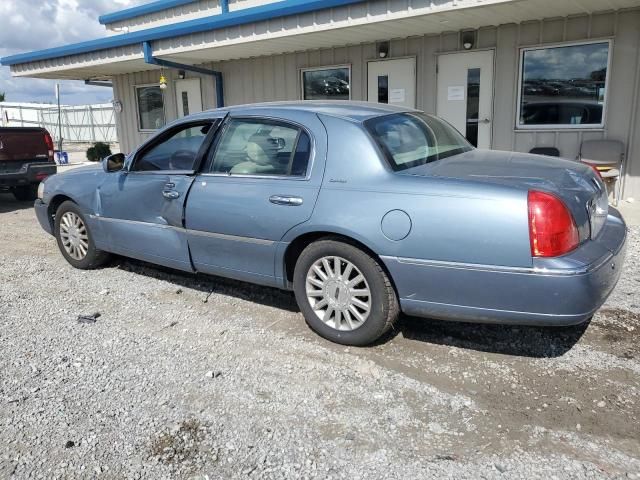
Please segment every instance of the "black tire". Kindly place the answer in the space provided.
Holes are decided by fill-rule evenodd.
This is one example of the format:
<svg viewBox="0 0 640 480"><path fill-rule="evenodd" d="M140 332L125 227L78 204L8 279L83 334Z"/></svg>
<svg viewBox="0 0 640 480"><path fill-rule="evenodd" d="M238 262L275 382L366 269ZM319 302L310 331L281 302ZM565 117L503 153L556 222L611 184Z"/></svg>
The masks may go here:
<svg viewBox="0 0 640 480"><path fill-rule="evenodd" d="M31 184L29 185L19 186L14 188L13 193L16 200L21 201L35 201L37 197L38 184Z"/></svg>
<svg viewBox="0 0 640 480"><path fill-rule="evenodd" d="M400 311L396 293L388 276L377 260L357 247L337 239L327 238L315 242L306 247L298 258L294 273L294 291L296 299L306 321L310 328L323 337L333 342L345 345L360 346L370 345L386 333L398 318ZM357 328L350 330L339 330L326 323L317 315L307 295L307 275L315 263L325 257L339 257L352 263L364 277L370 292L370 308L368 316Z"/></svg>
<svg viewBox="0 0 640 480"><path fill-rule="evenodd" d="M109 253L96 248L93 237L85 218L81 211L75 203L71 201L64 201L58 208L55 215L54 234L59 248L62 254L69 264L78 269L88 270L97 268L109 261L110 257ZM86 253L83 258L79 259L74 258L68 253L63 244L61 236L61 224L62 218L67 212L71 212L78 216L82 221L86 229L88 247Z"/></svg>

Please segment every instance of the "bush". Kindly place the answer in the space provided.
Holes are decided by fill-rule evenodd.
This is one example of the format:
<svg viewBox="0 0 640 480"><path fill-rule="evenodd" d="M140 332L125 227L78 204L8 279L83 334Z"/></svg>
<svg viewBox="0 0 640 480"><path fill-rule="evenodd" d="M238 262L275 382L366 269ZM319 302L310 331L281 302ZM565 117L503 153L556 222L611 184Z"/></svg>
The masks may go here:
<svg viewBox="0 0 640 480"><path fill-rule="evenodd" d="M112 153L108 144L101 142L97 142L91 147L87 149L86 155L88 160L94 162L100 161L106 157L112 154Z"/></svg>

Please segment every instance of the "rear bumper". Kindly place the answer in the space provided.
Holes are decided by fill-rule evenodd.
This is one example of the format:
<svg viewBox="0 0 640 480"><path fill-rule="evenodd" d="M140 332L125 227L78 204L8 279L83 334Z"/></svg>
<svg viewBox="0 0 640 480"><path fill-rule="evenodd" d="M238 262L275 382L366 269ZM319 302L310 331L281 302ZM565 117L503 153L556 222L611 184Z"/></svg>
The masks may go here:
<svg viewBox="0 0 640 480"><path fill-rule="evenodd" d="M19 171L13 172L0 172L0 188L9 188L38 183L45 178L57 174L57 167L55 164L47 163L26 163Z"/></svg>
<svg viewBox="0 0 640 480"><path fill-rule="evenodd" d="M626 226L615 210L599 237L566 256L544 262L536 262L532 268L501 267L383 257L398 290L402 310L407 314L423 317L473 322L547 326L563 326L581 323L589 319L605 301L617 283L620 276L626 250Z"/></svg>
<svg viewBox="0 0 640 480"><path fill-rule="evenodd" d="M48 212L48 204L45 204L41 199L37 199L34 204L34 208L38 221L41 226L48 234L53 235L53 229L52 220Z"/></svg>

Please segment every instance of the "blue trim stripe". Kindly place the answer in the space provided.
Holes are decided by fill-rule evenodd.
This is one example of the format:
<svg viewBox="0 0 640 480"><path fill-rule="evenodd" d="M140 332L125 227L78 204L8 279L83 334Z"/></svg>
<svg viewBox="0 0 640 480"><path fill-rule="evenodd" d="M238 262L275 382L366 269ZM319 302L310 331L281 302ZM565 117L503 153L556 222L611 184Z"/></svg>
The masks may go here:
<svg viewBox="0 0 640 480"><path fill-rule="evenodd" d="M184 5L194 2L198 0L157 0L157 1L103 15L98 18L99 23L104 25L141 16Z"/></svg>
<svg viewBox="0 0 640 480"><path fill-rule="evenodd" d="M349 5L363 2L365 0L283 0L275 3L234 11L224 14L205 17L170 25L165 25L144 30L97 39L70 45L4 57L0 61L2 65L13 65L62 57L72 55L88 53L107 49L139 44L146 41L153 41L226 28L278 18Z"/></svg>

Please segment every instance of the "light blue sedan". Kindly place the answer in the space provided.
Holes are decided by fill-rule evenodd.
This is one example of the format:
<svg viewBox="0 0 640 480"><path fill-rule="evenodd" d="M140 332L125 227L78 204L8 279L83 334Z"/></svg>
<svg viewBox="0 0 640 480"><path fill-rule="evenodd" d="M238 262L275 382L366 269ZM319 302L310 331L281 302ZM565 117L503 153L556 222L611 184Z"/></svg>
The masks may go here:
<svg viewBox="0 0 640 480"><path fill-rule="evenodd" d="M102 266L113 253L181 270L223 276L294 291L299 306L309 326L325 338L347 345L369 345L391 328L401 312L429 318L535 325L568 325L587 321L607 298L619 278L625 251L626 225L616 210L608 207L606 190L596 171L580 163L517 153L476 150L446 122L421 112L370 103L331 102L291 102L232 107L193 115L168 125L130 155L114 154L97 167L81 168L48 178L40 187L35 209L42 228L56 237L62 255L76 268L88 269Z"/></svg>

